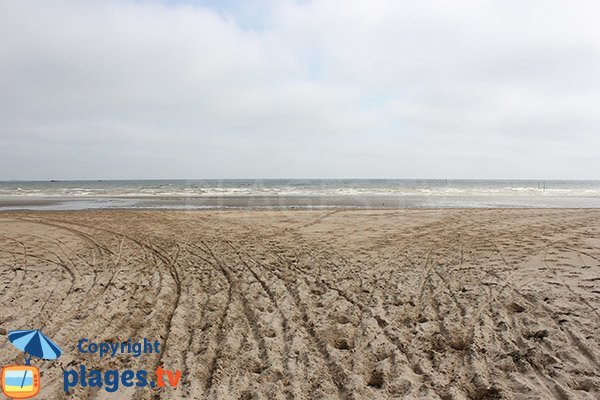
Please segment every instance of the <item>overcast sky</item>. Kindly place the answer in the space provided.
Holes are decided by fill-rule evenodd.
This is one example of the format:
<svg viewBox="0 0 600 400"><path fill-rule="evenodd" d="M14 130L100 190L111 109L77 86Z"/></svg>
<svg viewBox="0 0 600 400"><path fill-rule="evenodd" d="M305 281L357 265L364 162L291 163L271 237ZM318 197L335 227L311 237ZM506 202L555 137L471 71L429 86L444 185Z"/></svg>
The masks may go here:
<svg viewBox="0 0 600 400"><path fill-rule="evenodd" d="M600 2L570 0L366 1L110 1L0 0L0 179L242 178L299 177L600 179Z"/></svg>

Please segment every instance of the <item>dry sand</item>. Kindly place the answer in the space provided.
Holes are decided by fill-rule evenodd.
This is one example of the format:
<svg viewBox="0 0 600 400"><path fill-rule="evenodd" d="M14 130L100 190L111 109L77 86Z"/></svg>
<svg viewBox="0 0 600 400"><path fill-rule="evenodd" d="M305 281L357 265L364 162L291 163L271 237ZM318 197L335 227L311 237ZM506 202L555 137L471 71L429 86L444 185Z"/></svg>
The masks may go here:
<svg viewBox="0 0 600 400"><path fill-rule="evenodd" d="M599 399L600 391L600 210L451 210L341 211L176 211L6 212L0 214L0 329L39 328L66 350L57 362L37 361L43 373L41 398L162 399L384 399L407 398L448 399ZM185 371L178 389L124 389L112 394L96 389L78 387L68 396L62 390L62 369L78 368L80 364L99 369L152 369L158 365ZM116 341L143 337L160 340L164 351L158 355L109 358L79 354L74 347L79 338ZM0 333L0 366L22 361L22 357Z"/></svg>

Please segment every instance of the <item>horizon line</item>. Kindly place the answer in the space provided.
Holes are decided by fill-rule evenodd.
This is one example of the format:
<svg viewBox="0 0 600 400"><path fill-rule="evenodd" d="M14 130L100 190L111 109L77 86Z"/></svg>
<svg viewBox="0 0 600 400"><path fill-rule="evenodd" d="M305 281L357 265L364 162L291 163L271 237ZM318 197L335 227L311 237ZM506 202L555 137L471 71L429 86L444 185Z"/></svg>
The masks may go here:
<svg viewBox="0 0 600 400"><path fill-rule="evenodd" d="M533 181L600 181L600 178L593 179L585 178L433 178L429 177L425 178L392 178L336 177L327 177L323 178L317 177L271 177L267 178L261 177L259 178L106 178L62 179L58 178L44 179L0 179L0 183L15 182L88 182L121 181L198 181L202 180L211 181L225 181L244 180L248 181L255 180L325 180L416 180L461 181Z"/></svg>

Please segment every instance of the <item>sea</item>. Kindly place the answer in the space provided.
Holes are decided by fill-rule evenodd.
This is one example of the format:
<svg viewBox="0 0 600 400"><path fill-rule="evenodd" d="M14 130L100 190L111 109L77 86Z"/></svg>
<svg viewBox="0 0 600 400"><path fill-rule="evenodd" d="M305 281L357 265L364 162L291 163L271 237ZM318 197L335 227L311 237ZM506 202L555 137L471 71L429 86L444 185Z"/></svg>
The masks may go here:
<svg viewBox="0 0 600 400"><path fill-rule="evenodd" d="M95 209L219 209L236 208L240 209L317 208L600 208L600 180L474 180L432 179L198 179L194 180L106 180L64 181L0 181L0 210L72 210Z"/></svg>

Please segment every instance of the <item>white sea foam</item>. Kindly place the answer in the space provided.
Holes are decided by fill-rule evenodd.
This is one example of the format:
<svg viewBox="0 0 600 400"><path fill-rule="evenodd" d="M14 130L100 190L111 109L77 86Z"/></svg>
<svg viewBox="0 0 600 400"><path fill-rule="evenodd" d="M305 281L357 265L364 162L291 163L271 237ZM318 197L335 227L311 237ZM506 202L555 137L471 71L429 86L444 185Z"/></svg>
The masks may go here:
<svg viewBox="0 0 600 400"><path fill-rule="evenodd" d="M35 200L46 199L63 202L89 200L89 204L98 205L102 208L116 206L133 207L141 199L193 199L257 197L290 198L346 198L357 199L358 204L362 204L360 199L378 197L398 200L395 204L408 204L412 206L439 206L461 204L468 207L483 207L496 204L524 205L555 206L559 204L575 204L568 199L581 199L574 202L594 206L600 202L600 181L504 181L482 180L164 180L160 181L81 181L47 182L0 182L0 200L21 199ZM346 199L341 204L351 204ZM312 205L320 205L313 201ZM325 201L327 205L333 201Z"/></svg>

